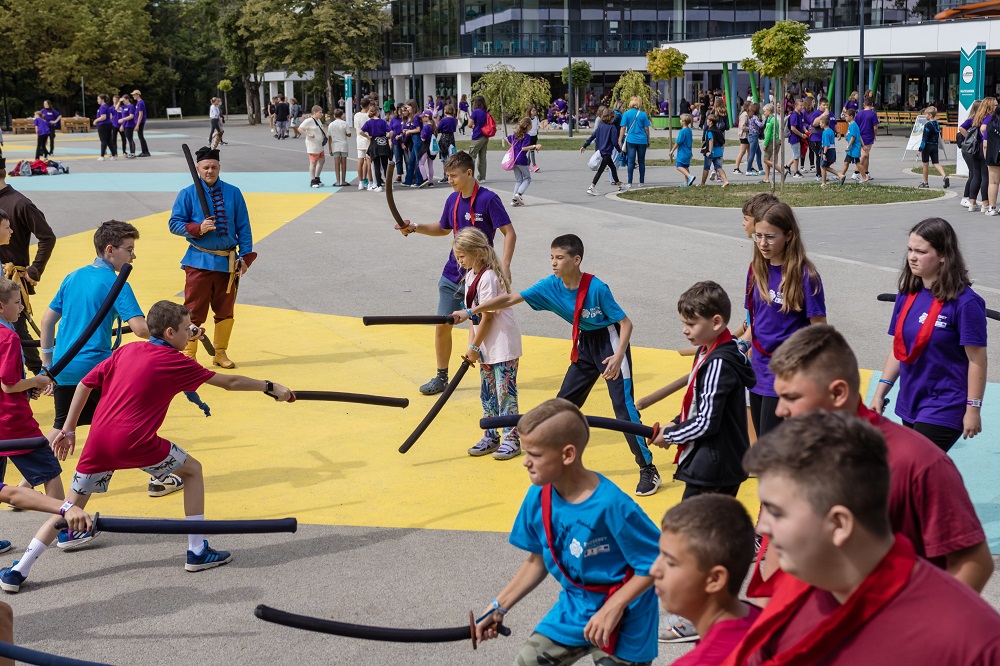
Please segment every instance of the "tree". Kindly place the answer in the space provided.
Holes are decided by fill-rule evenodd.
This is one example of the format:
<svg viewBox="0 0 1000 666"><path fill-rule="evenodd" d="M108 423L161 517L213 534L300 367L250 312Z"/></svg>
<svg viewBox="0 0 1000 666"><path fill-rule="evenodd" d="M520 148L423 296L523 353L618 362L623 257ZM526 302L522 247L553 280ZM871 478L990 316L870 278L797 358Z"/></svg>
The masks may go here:
<svg viewBox="0 0 1000 666"><path fill-rule="evenodd" d="M244 6L242 0L203 0L211 9L216 31L221 35L221 50L228 74L238 77L242 81L245 90L248 124L255 125L261 123L260 90L264 71L260 58L250 43L251 38L259 38L258 34L253 27L241 26L240 22Z"/></svg>
<svg viewBox="0 0 1000 666"><path fill-rule="evenodd" d="M508 65L499 62L487 67L487 73L483 74L472 86L472 95L481 95L485 98L488 108L499 110L500 118L503 125L505 136L509 135L507 128L507 118L522 118L532 105L547 107L551 97L548 81L532 78Z"/></svg>
<svg viewBox="0 0 1000 666"><path fill-rule="evenodd" d="M676 96L672 94L673 80L684 77L683 67L689 57L674 47L662 49L655 49L647 53L647 70L652 77L654 81L661 80L667 81L668 89L668 128L670 140L672 145L672 116L674 109Z"/></svg>
<svg viewBox="0 0 1000 666"><path fill-rule="evenodd" d="M788 76L801 62L808 51L805 43L809 40L808 25L794 21L780 21L770 28L756 32L751 38L751 47L754 57L742 60L740 66L747 71L757 72L762 76L778 79L778 87L775 96L777 108L777 140L781 148L781 161L784 166L784 144L783 140L784 114L783 91ZM785 180L784 168L780 176L783 187ZM775 188L772 180L771 191Z"/></svg>
<svg viewBox="0 0 1000 666"><path fill-rule="evenodd" d="M613 104L617 101L621 101L627 106L631 98L636 96L640 97L640 108L648 114L652 112L653 106L654 92L646 80L646 75L642 72L638 72L630 69L624 72L612 90L611 103Z"/></svg>
<svg viewBox="0 0 1000 666"><path fill-rule="evenodd" d="M817 86L816 93L819 87L830 78L830 69L825 59L817 58L805 58L790 71L787 77L789 82L813 84Z"/></svg>
<svg viewBox="0 0 1000 666"><path fill-rule="evenodd" d="M233 85L231 81L227 79L224 79L219 81L217 85L218 89L223 93L225 114L228 116L228 92L232 91Z"/></svg>
<svg viewBox="0 0 1000 666"><path fill-rule="evenodd" d="M587 61L579 60L572 63L572 82L575 89L586 89L594 77L590 66ZM570 99L566 101L570 104L571 117L573 117L579 107L578 95L574 96L575 90L571 89L569 92ZM568 83L568 66L562 69L561 79L563 83Z"/></svg>

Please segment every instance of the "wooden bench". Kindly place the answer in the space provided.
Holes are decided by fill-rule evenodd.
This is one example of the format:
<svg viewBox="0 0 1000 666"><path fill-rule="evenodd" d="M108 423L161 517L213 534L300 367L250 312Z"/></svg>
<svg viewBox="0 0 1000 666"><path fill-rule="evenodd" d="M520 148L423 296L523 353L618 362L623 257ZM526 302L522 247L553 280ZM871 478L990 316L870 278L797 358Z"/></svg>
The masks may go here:
<svg viewBox="0 0 1000 666"><path fill-rule="evenodd" d="M32 119L17 118L12 120L12 128L14 134L22 134L35 133L35 127Z"/></svg>
<svg viewBox="0 0 1000 666"><path fill-rule="evenodd" d="M955 143L958 135L958 125L942 125L941 127L941 136L944 141L950 143Z"/></svg>
<svg viewBox="0 0 1000 666"><path fill-rule="evenodd" d="M178 116L183 119L182 109L179 107L168 107L166 110L166 115L167 119L174 115Z"/></svg>
<svg viewBox="0 0 1000 666"><path fill-rule="evenodd" d="M89 132L91 128L91 122L89 118L62 118L62 128L64 133Z"/></svg>

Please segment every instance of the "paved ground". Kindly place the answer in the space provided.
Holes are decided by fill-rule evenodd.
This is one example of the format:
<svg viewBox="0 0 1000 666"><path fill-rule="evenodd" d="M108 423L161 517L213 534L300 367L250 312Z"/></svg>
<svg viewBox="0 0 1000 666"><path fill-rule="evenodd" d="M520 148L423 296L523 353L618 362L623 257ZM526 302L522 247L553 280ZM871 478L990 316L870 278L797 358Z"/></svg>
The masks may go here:
<svg viewBox="0 0 1000 666"><path fill-rule="evenodd" d="M163 431L198 455L207 469L209 518L297 516L302 526L297 535L214 538L213 545L232 549L238 558L228 567L191 577L180 569L183 546L176 538L103 535L88 552L45 554L21 595L5 597L16 608L18 641L26 646L108 663L157 664L165 653L181 663L232 661L237 650L245 663L510 663L517 644L551 604L556 592L550 580L510 615L515 637L469 653L467 644L407 647L334 638L269 626L251 617L256 603L347 621L412 627L458 626L470 608L479 611L522 561L504 538L528 482L518 464L469 459L463 449L476 439L477 385L469 379L411 454L401 456L394 450L430 405L416 390L434 371L430 329L366 330L357 319L364 314L427 314L436 306L436 277L447 254L447 241L395 233L382 195L334 188L308 189L304 148L298 141L275 142L264 129L229 125L222 175L247 191L260 257L242 285L233 354L243 371L298 387L361 391L410 397L408 411L322 405L276 405L253 396L202 391L214 414L208 421L181 398L174 406ZM518 235L513 271L516 288L548 274L548 242L559 233L575 232L587 243L586 267L607 281L635 324L636 386L644 394L684 372L689 362L670 350L685 345L676 320L675 297L697 279L716 278L732 295L741 294L750 249L736 211L630 204L584 194L591 175L576 152L544 152L525 207L510 210ZM142 231L133 283L143 306L180 293L182 241L164 231L175 191L186 183L179 144L201 145L204 122L150 123L151 159L96 162L96 135L59 136L56 157L70 161L70 175L9 180L42 207L61 239L36 301L43 305L65 273L88 261L91 230L105 218L131 219ZM808 249L825 280L830 320L846 333L865 368L879 370L889 349L889 305L875 302L875 294L892 290L911 225L929 216L943 216L956 226L978 290L992 308L1000 308L997 219L966 213L952 198L914 205L797 209ZM554 317L525 308L517 310L526 338L520 385L523 405L530 407L555 392L566 363L569 327ZM953 449L996 552L1000 552L1000 516L996 494L1000 410L990 409L985 434ZM93 507L109 515L178 516L181 498L148 499L139 472L123 472ZM637 476L618 438L602 432L588 451L588 463L630 491ZM903 173L902 135L878 139L872 171L880 181L915 186L920 177ZM403 216L422 221L438 219L447 187L398 191L396 199ZM39 521L37 516L4 512L3 535L23 549ZM661 493L640 503L655 520L679 498L679 484L667 483ZM499 168L499 148L490 153L489 188L509 194L513 179ZM678 182L671 166L649 169L647 185ZM33 137L6 137L8 159L33 146ZM610 413L606 392L597 388L587 412ZM671 417L680 398L649 410L650 421ZM755 485L748 482L740 496L753 510ZM986 597L1000 606L1000 584L993 580ZM685 649L668 648L657 663L667 663ZM38 404L39 422L51 419L51 405ZM668 455L659 455L660 470L669 479ZM991 382L988 404L1000 396ZM995 364L989 380L1000 381Z"/></svg>

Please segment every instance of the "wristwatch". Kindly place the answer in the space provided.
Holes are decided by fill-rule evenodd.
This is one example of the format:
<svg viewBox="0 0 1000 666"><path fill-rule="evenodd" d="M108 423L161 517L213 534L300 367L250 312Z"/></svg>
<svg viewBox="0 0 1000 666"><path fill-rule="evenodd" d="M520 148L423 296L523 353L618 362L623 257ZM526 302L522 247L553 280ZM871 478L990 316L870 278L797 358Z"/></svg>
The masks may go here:
<svg viewBox="0 0 1000 666"><path fill-rule="evenodd" d="M263 393L271 397L276 398L275 394L273 393L274 389L274 384L269 380L264 380L265 384L265 388Z"/></svg>

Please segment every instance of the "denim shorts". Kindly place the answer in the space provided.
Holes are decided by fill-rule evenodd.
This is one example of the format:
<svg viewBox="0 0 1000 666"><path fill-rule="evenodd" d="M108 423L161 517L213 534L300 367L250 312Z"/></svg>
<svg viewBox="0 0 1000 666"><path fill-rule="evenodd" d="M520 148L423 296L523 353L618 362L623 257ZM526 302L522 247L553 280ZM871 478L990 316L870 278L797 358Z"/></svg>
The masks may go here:
<svg viewBox="0 0 1000 666"><path fill-rule="evenodd" d="M465 308L465 292L463 283L456 283L451 281L442 275L438 281L439 299L437 313L440 316L449 315L456 311L461 310Z"/></svg>
<svg viewBox="0 0 1000 666"><path fill-rule="evenodd" d="M723 170L723 161L722 157L710 157L706 156L704 160L704 170L709 170L713 165L716 170Z"/></svg>

